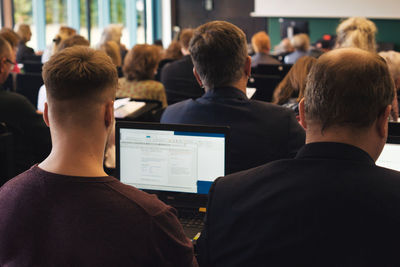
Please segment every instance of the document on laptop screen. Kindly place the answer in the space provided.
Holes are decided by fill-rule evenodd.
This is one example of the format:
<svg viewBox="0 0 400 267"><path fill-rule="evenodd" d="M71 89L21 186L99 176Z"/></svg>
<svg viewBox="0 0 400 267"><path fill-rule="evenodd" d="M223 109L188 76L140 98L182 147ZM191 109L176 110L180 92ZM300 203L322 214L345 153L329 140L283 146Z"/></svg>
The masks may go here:
<svg viewBox="0 0 400 267"><path fill-rule="evenodd" d="M385 144L384 148L380 156L376 162L376 165L398 171L400 171L400 144L392 144L389 143Z"/></svg>
<svg viewBox="0 0 400 267"><path fill-rule="evenodd" d="M138 188L142 189L172 191L191 193L202 193L207 194L210 185L216 178L225 174L225 139L223 134L209 133L180 132L174 131L133 129L120 129L120 176L121 182L133 185Z"/></svg>

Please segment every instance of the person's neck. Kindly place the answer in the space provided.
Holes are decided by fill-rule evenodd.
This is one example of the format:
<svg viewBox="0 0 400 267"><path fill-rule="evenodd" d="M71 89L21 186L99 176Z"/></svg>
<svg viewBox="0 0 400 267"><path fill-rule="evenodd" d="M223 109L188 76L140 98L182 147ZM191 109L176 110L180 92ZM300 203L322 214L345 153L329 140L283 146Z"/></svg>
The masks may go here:
<svg viewBox="0 0 400 267"><path fill-rule="evenodd" d="M85 136L83 132L57 134L52 132L53 145L51 153L44 161L39 164L39 168L49 172L54 173L71 176L98 177L107 175L104 171L103 164L105 145L105 139L98 136L91 136L87 135Z"/></svg>
<svg viewBox="0 0 400 267"><path fill-rule="evenodd" d="M321 134L321 128L308 127L306 130L306 144L314 143L319 142L331 142L342 143L354 146L359 148L368 153L375 162L379 156L381 152L379 148L381 140L380 140L374 135L372 131L367 129L364 131L348 129L344 127L331 127L325 130Z"/></svg>

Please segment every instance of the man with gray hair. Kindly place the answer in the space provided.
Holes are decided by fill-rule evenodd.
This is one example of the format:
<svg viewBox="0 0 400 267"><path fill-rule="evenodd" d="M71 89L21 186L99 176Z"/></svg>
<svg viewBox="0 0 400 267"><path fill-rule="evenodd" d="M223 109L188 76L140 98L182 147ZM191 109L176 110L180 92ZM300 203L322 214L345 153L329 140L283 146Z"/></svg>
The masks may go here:
<svg viewBox="0 0 400 267"><path fill-rule="evenodd" d="M198 243L200 266L400 266L400 260L400 172L376 166L375 162L383 149L388 133L388 119L394 94L393 83L385 61L375 54L355 48L347 48L332 51L320 57L310 72L304 98L300 103L300 120L306 131L306 144L298 153L295 159L280 160L246 171L217 179L210 190L205 226Z"/></svg>
<svg viewBox="0 0 400 267"><path fill-rule="evenodd" d="M297 121L293 112L285 108L261 101L249 100L246 95L246 88L251 69L251 59L248 55L246 37L242 30L230 23L222 21L214 21L205 24L196 29L189 48L194 65L193 72L200 85L205 88L206 93L201 97L195 100L191 99L180 102L167 108L161 118L161 123L173 123L196 124L223 126L230 126L231 130L229 166L229 174L261 165L272 160L293 157L297 151L304 143L305 136L304 131Z"/></svg>

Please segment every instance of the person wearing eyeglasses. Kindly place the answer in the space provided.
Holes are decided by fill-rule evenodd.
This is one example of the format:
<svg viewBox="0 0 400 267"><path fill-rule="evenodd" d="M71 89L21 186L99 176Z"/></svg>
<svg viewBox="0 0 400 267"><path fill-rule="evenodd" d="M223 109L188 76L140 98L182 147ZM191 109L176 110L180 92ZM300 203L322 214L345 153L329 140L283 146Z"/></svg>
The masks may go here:
<svg viewBox="0 0 400 267"><path fill-rule="evenodd" d="M50 133L41 116L37 113L35 108L26 97L17 93L7 91L1 87L0 92L0 122L4 123L9 131L13 134L14 170L16 175L28 169L34 164L43 160L49 154L51 147ZM9 74L14 67L15 63L15 56L9 44L4 38L0 37L0 85L4 84ZM0 177L4 179L6 177ZM2 182L0 181L0 187Z"/></svg>

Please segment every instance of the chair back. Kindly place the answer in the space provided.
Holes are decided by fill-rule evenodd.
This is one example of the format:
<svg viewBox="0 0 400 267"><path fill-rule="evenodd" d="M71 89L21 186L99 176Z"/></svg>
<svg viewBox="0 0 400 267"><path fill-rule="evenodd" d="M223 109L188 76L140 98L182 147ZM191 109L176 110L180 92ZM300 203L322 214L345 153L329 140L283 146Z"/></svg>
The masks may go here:
<svg viewBox="0 0 400 267"><path fill-rule="evenodd" d="M28 98L32 104L36 107L37 107L38 94L40 88L43 84L43 79L41 74L37 73L22 73L17 75L16 84L16 92L21 94Z"/></svg>

